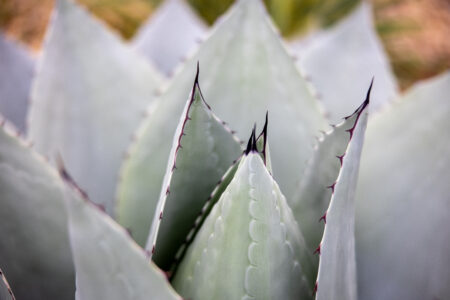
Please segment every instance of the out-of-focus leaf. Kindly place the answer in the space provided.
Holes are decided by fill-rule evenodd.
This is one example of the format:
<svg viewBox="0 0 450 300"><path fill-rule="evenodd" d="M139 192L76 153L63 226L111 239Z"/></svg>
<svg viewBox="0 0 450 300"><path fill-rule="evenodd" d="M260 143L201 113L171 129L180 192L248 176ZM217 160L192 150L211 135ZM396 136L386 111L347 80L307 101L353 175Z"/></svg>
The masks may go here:
<svg viewBox="0 0 450 300"><path fill-rule="evenodd" d="M173 262L176 253L185 241L189 232L194 226L195 220L200 213L212 190L232 163L239 157L242 152L239 142L235 139L229 130L213 114L208 105L202 97L199 85L196 79L173 139L173 143L165 176L147 244L147 250L154 252L152 258L161 268L168 270ZM130 219L134 216L130 215Z"/></svg>
<svg viewBox="0 0 450 300"><path fill-rule="evenodd" d="M172 288L163 273L148 258L143 250L132 239L127 232L108 216L89 201L82 192L77 192L74 188L79 190L64 170L60 172L68 184L65 192L69 217L69 231L76 272L76 299L91 300L105 299L112 300L130 300L159 299L164 300L181 299Z"/></svg>
<svg viewBox="0 0 450 300"><path fill-rule="evenodd" d="M309 158L312 153L313 135L324 126L324 119L319 110L317 101L310 95L306 82L302 79L273 29L261 2L257 0L243 0L238 2L214 29L209 39L204 43L195 57L187 63L184 68L173 80L169 88L159 100L155 109L139 130L137 142L131 148L130 159L126 161L121 173L122 181L118 191L119 201L130 207L148 207L147 202L158 197L171 145L168 136L173 136L186 96L189 92L195 72L197 61L203 66L201 75L202 92L219 117L228 121L239 137L245 140L256 119L260 121L268 109L273 125L270 129L271 155L274 175L286 195L291 196ZM151 211L145 211L145 215L152 215ZM120 211L119 220L123 223Z"/></svg>
<svg viewBox="0 0 450 300"><path fill-rule="evenodd" d="M299 184L299 188L294 196L291 206L293 210L295 218L301 227L307 244L310 249L315 249L322 238L323 234L323 227L317 223L324 219L324 214L329 205L332 193L333 184L336 180L341 169L343 158L349 143L351 139L348 130L355 127L356 123L359 119L362 110L357 109L353 114L345 118L341 124L335 126L319 140L314 153ZM360 97L362 100L362 93Z"/></svg>
<svg viewBox="0 0 450 300"><path fill-rule="evenodd" d="M194 299L311 299L312 287L308 277L310 262L310 252L306 250L305 245L297 224L288 205L278 186L266 169L259 154L251 153L243 158L233 179L206 219L174 276L173 284L183 297Z"/></svg>
<svg viewBox="0 0 450 300"><path fill-rule="evenodd" d="M74 278L73 267L66 224L67 216L62 199L62 183L54 170L38 155L16 137L14 132L4 125L0 130L0 261L0 266L8 276L8 280L18 299L40 300L45 299L73 299L74 290Z"/></svg>
<svg viewBox="0 0 450 300"><path fill-rule="evenodd" d="M0 112L17 127L20 131L24 132L26 127L25 121L28 105L28 100L34 67L34 62L29 53L19 45L7 39L7 37L0 33Z"/></svg>
<svg viewBox="0 0 450 300"><path fill-rule="evenodd" d="M450 71L412 89L389 109L383 113L373 117L367 129L366 142L362 156L360 178L357 191L356 240L359 298L368 300L383 299L389 300L400 299L450 299L450 187L449 183L450 173L450 117Z"/></svg>
<svg viewBox="0 0 450 300"><path fill-rule="evenodd" d="M350 134L350 141L346 150L342 157L342 166L337 179L332 188L333 192L330 203L324 218L326 223L322 240L319 246L318 250L320 258L317 282L317 300L342 299L353 300L357 299L357 283L356 268L355 245L355 195L357 184L360 160L364 139L368 116L368 109L370 88L365 102L361 105L355 113L357 117L352 128L348 129L348 134Z"/></svg>
<svg viewBox="0 0 450 300"><path fill-rule="evenodd" d="M298 50L300 58L298 63L311 77L312 81L319 91L331 122L336 123L343 116L349 115L361 100L360 91L364 90L371 78L375 76L376 84L372 92L371 111L377 110L384 104L393 99L398 92L397 82L390 66L388 58L374 28L371 12L371 6L363 0L361 5L349 16L330 29L317 34L305 45Z"/></svg>
<svg viewBox="0 0 450 300"><path fill-rule="evenodd" d="M153 97L154 88L160 83L159 77L143 58L138 57L132 50L127 48L119 39L70 0L57 0L56 5L56 12L53 17L32 91L32 104L30 108L30 119L29 137L35 144L37 151L53 157L57 152L61 154L69 170L94 201L106 207L107 213L112 213L112 205L118 168L132 134L142 118L145 108Z"/></svg>
<svg viewBox="0 0 450 300"><path fill-rule="evenodd" d="M4 274L2 270L0 268L0 299L3 300L15 300L15 297Z"/></svg>
<svg viewBox="0 0 450 300"><path fill-rule="evenodd" d="M166 74L172 72L179 62L183 58L196 47L198 40L202 38L206 33L207 27L184 0L165 0L160 7L141 28L134 39L133 43L138 50L155 64L160 70Z"/></svg>

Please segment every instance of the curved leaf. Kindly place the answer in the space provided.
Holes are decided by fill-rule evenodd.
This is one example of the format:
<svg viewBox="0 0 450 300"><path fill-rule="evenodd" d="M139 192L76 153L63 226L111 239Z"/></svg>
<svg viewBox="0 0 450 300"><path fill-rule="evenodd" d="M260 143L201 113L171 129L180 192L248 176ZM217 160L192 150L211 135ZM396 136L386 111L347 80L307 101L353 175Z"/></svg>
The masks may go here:
<svg viewBox="0 0 450 300"><path fill-rule="evenodd" d="M19 299L73 299L74 290L74 274L66 223L67 217L62 198L62 183L54 170L39 156L17 138L13 132L4 126L0 130L0 238L0 265L7 275L12 288Z"/></svg>
<svg viewBox="0 0 450 300"><path fill-rule="evenodd" d="M87 199L85 194L76 186L65 170L61 170L61 176L68 184L65 193L67 200L67 207L69 215L69 230L76 271L76 299L91 300L103 299L114 300L130 300L151 299L172 300L181 299L172 288L162 272L150 261L143 251L122 228L107 215Z"/></svg>
<svg viewBox="0 0 450 300"><path fill-rule="evenodd" d="M53 156L59 152L66 162L69 170L94 201L106 207L107 213L112 213L112 204L118 168L134 129L138 126L145 108L149 104L154 92L160 81L155 71L151 69L143 58L137 57L135 53L124 45L119 39L70 0L57 0L56 5L56 12L53 17L32 91L32 102L29 118L30 122L29 137L35 144L37 150L46 155Z"/></svg>
<svg viewBox="0 0 450 300"><path fill-rule="evenodd" d="M312 287L305 276L308 271L309 257L300 232L286 201L272 177L268 172L259 154L249 153L241 162L235 176L209 214L191 246L189 248L173 280L173 285L185 298L198 299L308 299L312 296Z"/></svg>
<svg viewBox="0 0 450 300"><path fill-rule="evenodd" d="M168 74L173 71L182 58L183 58L197 46L197 41L205 35L207 27L203 22L190 7L186 0L165 0L154 14L151 15L149 20L141 27L133 41L134 47L154 63L163 73Z"/></svg>
<svg viewBox="0 0 450 300"><path fill-rule="evenodd" d="M174 259L176 252L184 242L197 217L214 187L231 164L242 152L240 145L233 136L213 114L201 94L200 88L196 79L195 83L182 115L175 134L164 181L147 244L147 249L155 254L151 257L161 268L168 270Z"/></svg>
<svg viewBox="0 0 450 300"><path fill-rule="evenodd" d="M413 88L387 111L373 118L369 124L366 137L366 145L363 152L357 195L356 241L359 295L360 299L412 299L446 299L450 297L450 181L450 137L448 129L450 128L450 71L438 77Z"/></svg>
<svg viewBox="0 0 450 300"><path fill-rule="evenodd" d="M340 118L350 114L361 102L360 91L365 90L367 83L375 76L376 84L373 91L370 110L374 111L378 109L396 96L398 92L396 79L391 69L388 58L374 28L371 12L371 6L366 1L362 1L361 5L348 17L329 30L315 35L308 44L298 51L301 58L298 63L311 77L312 81L318 89L330 119L334 123L339 122Z"/></svg>
<svg viewBox="0 0 450 300"><path fill-rule="evenodd" d="M201 76L203 94L219 116L228 121L233 129L237 129L237 135L242 139L247 139L245 135L253 126L254 121L259 119L269 110L274 124L270 129L273 173L287 197L291 196L305 166L305 161L311 156L313 135L324 125L324 120L319 111L318 104L308 91L306 82L302 79L273 29L262 4L257 0L244 0L238 2L224 18L214 28L211 36L201 47L198 52L175 77L153 112L138 131L137 141L131 148L130 159L125 162L121 173L122 181L119 186L118 193L119 200L129 207L143 207L145 202L158 198L171 145L167 137L174 135L178 118L182 112L185 96L189 93L195 72L197 61L204 67ZM118 218L122 223L121 211Z"/></svg>
<svg viewBox="0 0 450 300"><path fill-rule="evenodd" d="M0 299L3 300L15 300L15 297L4 274L2 270L0 268Z"/></svg>
<svg viewBox="0 0 450 300"><path fill-rule="evenodd" d="M29 53L19 45L9 40L0 31L0 112L17 127L20 131L24 132L26 127L25 119L28 107L28 100L34 68L34 62Z"/></svg>
<svg viewBox="0 0 450 300"><path fill-rule="evenodd" d="M318 249L320 256L318 275L316 288L317 293L316 300L344 299L353 300L357 299L357 286L355 244L355 195L357 184L360 160L364 139L368 116L368 108L370 93L369 88L367 98L355 113L357 117L352 128L348 129L347 132L350 136L350 141L346 150L342 157L342 167L336 180L332 187L332 195L329 206L325 215L325 227L323 237Z"/></svg>

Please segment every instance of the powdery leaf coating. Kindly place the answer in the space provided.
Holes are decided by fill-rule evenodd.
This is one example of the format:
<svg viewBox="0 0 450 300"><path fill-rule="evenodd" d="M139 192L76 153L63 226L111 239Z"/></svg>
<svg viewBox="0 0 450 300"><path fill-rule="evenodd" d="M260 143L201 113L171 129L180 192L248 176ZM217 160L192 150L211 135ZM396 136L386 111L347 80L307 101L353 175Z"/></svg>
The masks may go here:
<svg viewBox="0 0 450 300"><path fill-rule="evenodd" d="M203 98L197 81L196 81L179 122L177 130L175 134L164 181L160 195L147 244L147 250L155 253L152 258L161 268L168 270L173 262L176 253L185 240L197 217L200 213L211 192L233 161L239 157L242 152L239 142L234 137L214 115Z"/></svg>
<svg viewBox="0 0 450 300"><path fill-rule="evenodd" d="M368 109L370 89L366 100L363 104L355 113L357 117L353 127L346 132L350 135L350 141L342 160L342 166L337 179L332 188L332 195L325 219L326 223L322 240L317 251L320 255L320 258L316 290L317 291L316 300L342 299L357 300L357 282L355 248L355 195L357 184L360 160L364 139L368 116Z"/></svg>
<svg viewBox="0 0 450 300"><path fill-rule="evenodd" d="M34 61L28 52L20 45L10 40L0 32L0 112L9 120L23 133L26 127L25 120L28 107L28 100L34 68Z"/></svg>
<svg viewBox="0 0 450 300"><path fill-rule="evenodd" d="M76 272L76 299L91 300L103 299L116 300L138 300L143 299L182 300L171 287L164 274L148 258L143 250L131 238L126 231L101 210L86 199L84 195L73 189L73 182L63 170L62 177L69 181L65 191L69 216L69 231Z"/></svg>
<svg viewBox="0 0 450 300"><path fill-rule="evenodd" d="M75 290L74 281L74 273L66 224L67 216L63 202L62 183L54 170L45 161L18 138L15 133L5 125L0 126L0 266L7 275L10 285L18 299L29 299L33 300L48 299L72 299Z"/></svg>
<svg viewBox="0 0 450 300"><path fill-rule="evenodd" d="M376 83L372 92L371 106L370 111L374 111L395 98L398 93L398 88L395 76L390 66L389 60L378 37L374 27L371 6L367 1L362 1L361 5L346 18L330 29L316 34L307 45L299 47L298 54L300 58L298 65L305 70L318 90L322 99L329 118L332 123L337 123L342 116L348 115L360 104L361 98L360 91L365 90L369 81L374 76Z"/></svg>
<svg viewBox="0 0 450 300"><path fill-rule="evenodd" d="M368 300L383 299L389 300L400 299L450 299L450 187L449 183L450 173L450 132L450 72L418 85L409 91L387 111L374 117L369 124L366 136L366 143L363 153L357 195L358 200L356 226L356 240L359 298Z"/></svg>
<svg viewBox="0 0 450 300"><path fill-rule="evenodd" d="M122 181L118 189L119 202L124 202L128 210L140 208L144 217L139 216L139 211L134 215L141 220L153 212L147 201L158 198L171 146L168 136L173 136L178 119L182 112L184 102L193 82L197 61L202 67L201 80L203 94L219 117L228 121L231 127L237 130L238 137L243 140L247 138L255 120L261 120L268 110L272 121L270 134L273 173L287 197L291 197L295 187L312 152L313 135L324 125L324 119L320 113L317 102L309 93L306 82L301 77L274 30L265 11L262 3L258 0L239 1L215 26L210 37L200 48L198 52L175 77L150 116L143 124L137 134L138 140L131 148L130 159L125 162L121 173ZM118 216L121 224L130 224L118 211Z"/></svg>
<svg viewBox="0 0 450 300"><path fill-rule="evenodd" d="M154 70L147 64L146 60L138 56L104 26L70 0L58 0L40 61L31 96L29 137L39 152L52 157L60 152L70 172L95 202L104 206L111 215L118 168L133 132L140 122L146 106L150 103L155 89L161 82Z"/></svg>
<svg viewBox="0 0 450 300"><path fill-rule="evenodd" d="M134 47L157 66L161 72L168 74L172 72L182 59L197 47L197 41L206 35L207 27L203 22L190 7L186 0L165 0L157 10L156 12L152 14L147 22L140 28L133 41Z"/></svg>
<svg viewBox="0 0 450 300"><path fill-rule="evenodd" d="M211 211L187 252L174 276L173 285L185 298L194 299L311 299L312 287L307 276L310 259L297 224L288 205L278 186L268 172L259 154L252 152L242 159L235 176Z"/></svg>

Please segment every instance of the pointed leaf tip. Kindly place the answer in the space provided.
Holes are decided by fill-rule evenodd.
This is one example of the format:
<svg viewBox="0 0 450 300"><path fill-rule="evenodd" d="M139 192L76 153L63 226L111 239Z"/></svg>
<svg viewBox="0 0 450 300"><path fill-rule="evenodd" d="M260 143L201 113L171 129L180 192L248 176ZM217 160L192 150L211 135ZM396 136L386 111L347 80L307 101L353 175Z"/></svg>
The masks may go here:
<svg viewBox="0 0 450 300"><path fill-rule="evenodd" d="M251 135L247 144L246 151L245 149L245 154L247 155L252 152L258 152L256 142L256 124L254 124Z"/></svg>

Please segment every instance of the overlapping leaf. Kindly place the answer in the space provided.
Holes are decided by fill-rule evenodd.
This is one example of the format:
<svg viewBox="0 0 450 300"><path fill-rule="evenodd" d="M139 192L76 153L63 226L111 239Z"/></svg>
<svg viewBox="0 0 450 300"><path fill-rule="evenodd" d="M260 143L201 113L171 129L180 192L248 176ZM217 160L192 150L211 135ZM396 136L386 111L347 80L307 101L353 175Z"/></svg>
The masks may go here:
<svg viewBox="0 0 450 300"><path fill-rule="evenodd" d="M2 270L0 268L0 299L5 300L15 300L15 297L4 274Z"/></svg>
<svg viewBox="0 0 450 300"><path fill-rule="evenodd" d="M356 238L359 298L368 300L383 299L446 299L450 297L450 191L449 178L450 162L449 158L450 140L449 130L450 126L450 73L448 72L439 77L419 85L411 90L388 110L372 119L368 127L365 146L362 157L360 177L357 193L358 200L356 226Z"/></svg>
<svg viewBox="0 0 450 300"><path fill-rule="evenodd" d="M242 151L239 143L221 122L213 114L201 94L200 88L196 79L190 97L187 102L175 134L165 177L147 245L147 249L155 253L152 258L162 269L169 269L177 251L185 241L190 230L194 225L196 219L214 187L229 167L240 155Z"/></svg>
<svg viewBox="0 0 450 300"><path fill-rule="evenodd" d="M160 70L166 74L171 73L180 61L184 57L197 46L197 42L206 34L206 26L190 7L186 0L165 0L158 9L142 27L137 34L133 42L134 46L144 55L153 62Z"/></svg>
<svg viewBox="0 0 450 300"><path fill-rule="evenodd" d="M311 262L300 232L286 201L279 188L265 167L259 154L251 152L241 160L235 176L211 211L187 252L174 276L173 285L184 297L195 299L304 299L309 299L313 293L309 278Z"/></svg>
<svg viewBox="0 0 450 300"><path fill-rule="evenodd" d="M54 156L57 152L61 154L70 172L96 203L104 205L110 214L112 211L112 204L118 168L133 131L138 126L145 108L153 97L154 89L160 84L160 80L154 70L146 63L145 59L139 57L85 11L70 0L58 0L41 59L38 72L32 89L32 102L29 120L30 124L29 137L35 144L37 150L45 155Z"/></svg>
<svg viewBox="0 0 450 300"><path fill-rule="evenodd" d="M62 184L56 172L39 156L17 138L13 132L3 126L0 131L0 266L7 275L12 288L19 299L73 299L74 289L74 279L73 268L66 225L67 217L62 198Z"/></svg>
<svg viewBox="0 0 450 300"><path fill-rule="evenodd" d="M353 300L358 299L357 294L357 282L355 248L355 195L357 184L360 160L368 116L368 109L370 88L366 100L358 109L355 113L356 119L353 126L346 131L350 136L350 141L346 150L342 157L342 167L336 181L332 186L332 195L330 203L324 218L326 224L322 240L317 251L320 255L320 259L316 290L317 293L316 300L343 299Z"/></svg>
<svg viewBox="0 0 450 300"><path fill-rule="evenodd" d="M201 76L202 90L205 97L220 117L228 121L241 139L249 132L255 120L259 120L269 109L273 125L270 130L273 172L285 194L290 198L305 166L305 162L312 153L312 137L323 126L324 120L320 113L316 101L308 91L306 82L302 79L273 29L260 0L243 0L238 2L214 29L209 39L202 45L197 54L173 80L170 86L158 103L157 107L139 130L138 139L131 149L129 160L125 162L121 175L123 180L119 187L118 193L119 201L123 203L122 207L130 209L142 206L148 201L155 201L158 197L171 145L167 137L174 134L177 120L182 111L184 101L193 81L197 60L203 67ZM124 222L121 211L118 211L120 222ZM152 212L144 211L145 217Z"/></svg>
<svg viewBox="0 0 450 300"><path fill-rule="evenodd" d="M371 7L366 1L362 1L361 5L348 17L329 30L314 35L310 42L298 49L300 67L305 69L318 90L325 106L330 120L335 124L342 116L349 115L361 102L360 91L364 90L372 77L376 78L376 84L372 92L371 111L377 110L384 104L393 99L398 92L397 84L381 42L377 36L373 23L371 12Z"/></svg>
<svg viewBox="0 0 450 300"><path fill-rule="evenodd" d="M7 39L7 37L0 33L0 112L9 120L14 123L19 130L24 132L26 126L25 121L28 105L28 99L34 67L34 62L29 53L19 45Z"/></svg>
<svg viewBox="0 0 450 300"><path fill-rule="evenodd" d="M172 288L164 275L148 258L140 247L130 237L127 232L96 206L89 202L84 193L79 190L65 170L61 170L62 177L67 181L68 185L65 192L69 217L69 230L76 271L76 299L91 300L103 299L116 300L128 300L151 299L172 300L181 299Z"/></svg>

